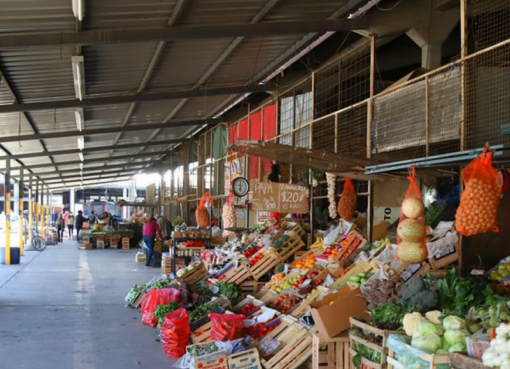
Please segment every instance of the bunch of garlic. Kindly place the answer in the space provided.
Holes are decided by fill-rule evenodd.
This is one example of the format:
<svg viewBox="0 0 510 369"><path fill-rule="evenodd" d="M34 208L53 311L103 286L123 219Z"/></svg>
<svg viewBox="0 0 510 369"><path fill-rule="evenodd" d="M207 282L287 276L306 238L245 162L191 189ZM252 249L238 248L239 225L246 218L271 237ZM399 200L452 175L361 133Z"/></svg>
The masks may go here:
<svg viewBox="0 0 510 369"><path fill-rule="evenodd" d="M329 202L329 208L328 206L329 216L334 220L337 216L337 206L335 197L336 183L336 175L335 175L331 173L326 173L327 185L327 194Z"/></svg>
<svg viewBox="0 0 510 369"><path fill-rule="evenodd" d="M485 352L482 357L483 364L486 366L499 368L502 369L510 369L510 325L506 324L501 324L496 330L496 338L491 341L490 346Z"/></svg>

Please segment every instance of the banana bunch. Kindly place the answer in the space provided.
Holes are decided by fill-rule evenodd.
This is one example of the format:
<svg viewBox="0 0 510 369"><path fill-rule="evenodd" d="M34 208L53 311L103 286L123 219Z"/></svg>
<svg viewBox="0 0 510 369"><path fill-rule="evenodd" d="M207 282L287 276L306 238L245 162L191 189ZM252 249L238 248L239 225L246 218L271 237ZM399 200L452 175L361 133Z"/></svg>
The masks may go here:
<svg viewBox="0 0 510 369"><path fill-rule="evenodd" d="M322 250L324 245L324 241L322 237L318 236L316 242L311 245L310 248L312 250Z"/></svg>

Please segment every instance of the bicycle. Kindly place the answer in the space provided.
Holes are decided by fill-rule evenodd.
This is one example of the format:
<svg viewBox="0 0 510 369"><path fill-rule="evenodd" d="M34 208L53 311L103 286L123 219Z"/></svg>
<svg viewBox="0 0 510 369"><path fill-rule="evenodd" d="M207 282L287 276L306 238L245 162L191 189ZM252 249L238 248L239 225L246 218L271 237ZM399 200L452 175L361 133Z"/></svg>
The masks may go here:
<svg viewBox="0 0 510 369"><path fill-rule="evenodd" d="M35 250L39 251L43 251L46 247L46 243L43 238L41 238L36 228L32 228L32 236L31 245ZM25 235L28 236L28 232L26 232Z"/></svg>

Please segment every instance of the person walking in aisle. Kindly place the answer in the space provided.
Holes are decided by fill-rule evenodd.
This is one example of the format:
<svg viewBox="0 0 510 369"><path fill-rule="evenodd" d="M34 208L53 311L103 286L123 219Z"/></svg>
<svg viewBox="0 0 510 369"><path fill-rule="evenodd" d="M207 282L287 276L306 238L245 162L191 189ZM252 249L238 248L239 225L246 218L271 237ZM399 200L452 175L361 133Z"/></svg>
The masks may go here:
<svg viewBox="0 0 510 369"><path fill-rule="evenodd" d="M163 240L168 241L171 237L172 229L172 225L170 221L163 215L162 215L157 219L157 223L161 231L163 236Z"/></svg>
<svg viewBox="0 0 510 369"><path fill-rule="evenodd" d="M72 212L68 214L67 221L67 226L69 234L69 240L71 240L73 239L74 227L75 222L75 218Z"/></svg>
<svg viewBox="0 0 510 369"><path fill-rule="evenodd" d="M148 249L147 253L146 262L146 267L150 267L151 260L154 252L155 240L156 235L161 239L163 239L162 233L157 223L156 219L152 216L145 224L143 230L143 238L144 242Z"/></svg>
<svg viewBox="0 0 510 369"><path fill-rule="evenodd" d="M81 210L79 210L78 213L77 217L76 215L75 225L77 237L78 242L79 241L79 237L80 231L83 227L84 221L85 223L85 218Z"/></svg>
<svg viewBox="0 0 510 369"><path fill-rule="evenodd" d="M57 220L56 219L57 231L58 243L64 242L63 241L64 233L65 223L64 219L62 215L63 214L59 214Z"/></svg>

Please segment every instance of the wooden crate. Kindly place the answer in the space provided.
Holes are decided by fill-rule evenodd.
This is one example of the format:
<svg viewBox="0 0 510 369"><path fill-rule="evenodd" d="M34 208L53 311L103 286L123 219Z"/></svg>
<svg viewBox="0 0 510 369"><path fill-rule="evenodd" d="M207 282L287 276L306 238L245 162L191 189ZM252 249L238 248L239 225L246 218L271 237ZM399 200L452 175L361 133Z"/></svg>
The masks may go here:
<svg viewBox="0 0 510 369"><path fill-rule="evenodd" d="M97 237L96 240L96 248L99 249L104 249L105 247L105 239L102 237Z"/></svg>
<svg viewBox="0 0 510 369"><path fill-rule="evenodd" d="M344 271L337 271L343 274L336 281L329 286L330 290L331 289L339 290L345 286L350 277L358 274L362 272L366 272L371 269L371 265L361 260L360 260L358 265L354 265L354 264L349 267Z"/></svg>
<svg viewBox="0 0 510 369"><path fill-rule="evenodd" d="M260 341L257 345L259 347L269 339L279 340L281 344L276 353L266 358L261 357L261 364L266 369L293 369L297 368L311 356L312 352L312 337L306 328L302 326L293 318L286 316L279 317L282 321L279 326Z"/></svg>
<svg viewBox="0 0 510 369"><path fill-rule="evenodd" d="M311 369L353 369L355 368L351 361L350 351L350 341L348 335L345 333L337 337L329 338L314 332L313 337Z"/></svg>
<svg viewBox="0 0 510 369"><path fill-rule="evenodd" d="M143 299L144 298L146 293L142 291L140 291L135 298L131 304L132 307L135 308L139 308Z"/></svg>
<svg viewBox="0 0 510 369"><path fill-rule="evenodd" d="M191 285L195 284L207 278L208 274L208 272L205 266L201 261L198 266L196 266L191 270L187 272L182 276L176 279L178 279L182 280L185 284Z"/></svg>
<svg viewBox="0 0 510 369"><path fill-rule="evenodd" d="M350 320L351 328L356 327L369 332L378 337L382 337L382 344L378 344L373 342L368 341L362 338L352 334L348 334L351 342L351 347L353 347L355 342L365 347L372 349L381 353L381 363L376 363L369 360L370 359L363 358L362 361L363 364L370 368L377 369L381 369L386 367L387 356L388 350L386 347L386 343L388 338L390 334L406 334L402 331L395 331L383 330L372 326L364 320L351 317Z"/></svg>
<svg viewBox="0 0 510 369"><path fill-rule="evenodd" d="M281 229L276 232L270 237L270 240L273 244L280 236L284 235L285 231L284 229Z"/></svg>
<svg viewBox="0 0 510 369"><path fill-rule="evenodd" d="M232 312L233 312L237 314L240 313L243 308L244 307L249 304L253 304L259 308L264 305L263 302L258 300L254 297L250 295L248 295L248 296L234 306L233 305Z"/></svg>
<svg viewBox="0 0 510 369"><path fill-rule="evenodd" d="M367 244L367 240L360 234L356 231L351 231L348 235L346 239L342 243L342 247L339 253L335 256L329 257L328 261L331 263L338 263L341 261L347 260L351 254L355 253L355 251L362 248Z"/></svg>
<svg viewBox="0 0 510 369"><path fill-rule="evenodd" d="M233 283L240 284L248 279L252 279L252 275L248 267L243 264L240 264L237 268L233 268L229 270L224 275L220 277L220 281L223 282L228 282Z"/></svg>
<svg viewBox="0 0 510 369"><path fill-rule="evenodd" d="M427 354L425 353L418 358L428 363L429 366L428 369L437 369L439 364L445 364L449 365L451 364L450 360L450 356L445 354ZM389 349L387 359L387 369L407 369L403 364L399 362L395 356L395 353Z"/></svg>
<svg viewBox="0 0 510 369"><path fill-rule="evenodd" d="M228 364L230 369L261 369L261 366L257 349L254 348L237 353L235 353L227 357Z"/></svg>
<svg viewBox="0 0 510 369"><path fill-rule="evenodd" d="M289 236L289 240L284 243L276 252L280 258L281 261L284 262L293 256L294 254L305 246L305 244L302 240L296 233Z"/></svg>
<svg viewBox="0 0 510 369"><path fill-rule="evenodd" d="M263 257L254 265L249 267L249 270L254 280L258 281L262 277L273 269L276 265L280 263L280 259L278 255L274 251L267 248L263 248L257 252L252 258L259 254L263 254Z"/></svg>
<svg viewBox="0 0 510 369"><path fill-rule="evenodd" d="M129 250L130 248L130 241L129 237L123 237L122 240L122 249L125 250Z"/></svg>
<svg viewBox="0 0 510 369"><path fill-rule="evenodd" d="M450 356L451 365L452 369L491 369L490 367L484 366L482 361L478 359L472 358L464 354L458 353L451 353Z"/></svg>
<svg viewBox="0 0 510 369"><path fill-rule="evenodd" d="M146 256L145 254L137 253L135 256L135 263L146 263ZM163 263L162 264L163 266Z"/></svg>
<svg viewBox="0 0 510 369"><path fill-rule="evenodd" d="M460 247L458 243L457 243L447 248L443 253L429 258L428 261L432 270L438 270L458 261L460 254Z"/></svg>
<svg viewBox="0 0 510 369"><path fill-rule="evenodd" d="M196 344L203 343L210 341L210 336L212 327L212 323L209 319L205 319L206 323L197 328L193 331L191 333L191 338L192 342ZM224 315L225 314L233 314L233 313L229 311L225 311Z"/></svg>
<svg viewBox="0 0 510 369"><path fill-rule="evenodd" d="M253 294L257 292L259 288L259 285L257 281L253 280L244 280L240 285L241 291L244 293L248 293Z"/></svg>

